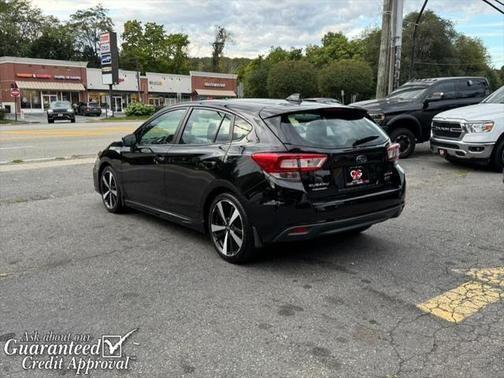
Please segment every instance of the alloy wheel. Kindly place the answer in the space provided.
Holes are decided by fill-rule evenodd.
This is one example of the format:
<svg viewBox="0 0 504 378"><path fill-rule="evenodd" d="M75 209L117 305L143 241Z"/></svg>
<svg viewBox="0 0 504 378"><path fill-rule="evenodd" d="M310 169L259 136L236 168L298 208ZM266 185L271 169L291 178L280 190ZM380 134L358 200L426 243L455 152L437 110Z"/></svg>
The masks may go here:
<svg viewBox="0 0 504 378"><path fill-rule="evenodd" d="M410 138L406 135L398 135L394 140L394 142L399 144L400 146L400 152L403 153L409 150L411 145L411 143Z"/></svg>
<svg viewBox="0 0 504 378"><path fill-rule="evenodd" d="M210 229L213 241L220 253L228 257L237 255L242 247L244 236L244 227L242 217L236 205L234 205L231 201L223 199L216 203L212 210L210 218Z"/></svg>
<svg viewBox="0 0 504 378"><path fill-rule="evenodd" d="M118 196L117 183L113 173L109 170L107 170L103 173L101 182L102 186L102 197L104 205L109 209L114 209L118 202Z"/></svg>

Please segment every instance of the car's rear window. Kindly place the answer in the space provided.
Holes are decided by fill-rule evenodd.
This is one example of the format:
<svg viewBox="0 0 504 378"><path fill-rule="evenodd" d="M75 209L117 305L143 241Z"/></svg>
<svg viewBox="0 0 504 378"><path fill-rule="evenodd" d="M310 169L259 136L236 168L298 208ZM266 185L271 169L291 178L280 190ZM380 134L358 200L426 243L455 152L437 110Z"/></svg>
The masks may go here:
<svg viewBox="0 0 504 378"><path fill-rule="evenodd" d="M88 107L93 108L98 108L99 106L99 104L97 103L90 103L89 102Z"/></svg>
<svg viewBox="0 0 504 378"><path fill-rule="evenodd" d="M336 112L310 111L280 115L265 120L272 126L284 143L289 144L303 146L323 148L346 148L353 147L356 141L358 145L372 145L381 144L387 141L388 137L382 130L360 112ZM363 141L365 139L369 139L369 141Z"/></svg>

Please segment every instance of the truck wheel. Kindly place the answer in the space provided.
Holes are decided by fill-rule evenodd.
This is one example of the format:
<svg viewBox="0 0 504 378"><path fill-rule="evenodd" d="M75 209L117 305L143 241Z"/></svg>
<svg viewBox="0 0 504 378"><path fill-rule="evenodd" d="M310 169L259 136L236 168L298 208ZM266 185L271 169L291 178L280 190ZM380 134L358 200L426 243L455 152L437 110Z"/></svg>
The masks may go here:
<svg viewBox="0 0 504 378"><path fill-rule="evenodd" d="M504 168L504 139L502 139L495 147L493 158L493 164L496 169L500 172L502 172Z"/></svg>
<svg viewBox="0 0 504 378"><path fill-rule="evenodd" d="M390 137L393 143L398 143L400 146L400 158L404 159L410 156L414 152L416 143L414 134L409 129L403 128L397 128L390 133Z"/></svg>

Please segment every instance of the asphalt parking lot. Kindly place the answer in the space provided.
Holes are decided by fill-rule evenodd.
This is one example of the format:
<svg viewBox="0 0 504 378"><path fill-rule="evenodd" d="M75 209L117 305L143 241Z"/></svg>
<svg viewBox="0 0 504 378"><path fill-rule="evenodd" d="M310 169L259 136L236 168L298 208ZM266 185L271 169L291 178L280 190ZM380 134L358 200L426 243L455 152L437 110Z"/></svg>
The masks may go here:
<svg viewBox="0 0 504 378"><path fill-rule="evenodd" d="M401 217L374 226L362 235L353 237L333 236L301 243L272 245L262 249L256 261L244 266L230 265L219 258L205 236L139 212L114 215L106 212L93 188L90 163L64 165L56 161L53 167L0 166L1 251L0 256L0 346L8 339L29 332L89 333L97 338L104 334L121 334L139 328L125 347L136 358L130 370L131 375L168 376L348 376L413 377L440 376L503 377L504 369L504 277L498 275L504 265L504 187L501 174L477 167L451 164L431 154L424 143L413 157L400 163L408 175L407 205ZM469 282L476 282L495 295L468 299L477 309L455 323L419 309L419 305ZM0 375L37 376L42 372L22 370L20 356L1 356ZM486 280L473 272L491 268L502 281Z"/></svg>

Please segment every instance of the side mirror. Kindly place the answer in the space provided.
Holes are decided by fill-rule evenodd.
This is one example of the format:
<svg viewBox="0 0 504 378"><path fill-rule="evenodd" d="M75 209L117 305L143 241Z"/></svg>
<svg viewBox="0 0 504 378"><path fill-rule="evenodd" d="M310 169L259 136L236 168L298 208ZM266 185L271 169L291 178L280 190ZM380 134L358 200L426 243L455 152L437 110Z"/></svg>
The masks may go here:
<svg viewBox="0 0 504 378"><path fill-rule="evenodd" d="M442 92L434 92L428 97L424 100L425 105L426 104L430 102L433 102L442 100L444 97L444 93Z"/></svg>
<svg viewBox="0 0 504 378"><path fill-rule="evenodd" d="M134 134L129 134L122 138L123 146L126 147L133 147L136 143L137 142L136 135Z"/></svg>

